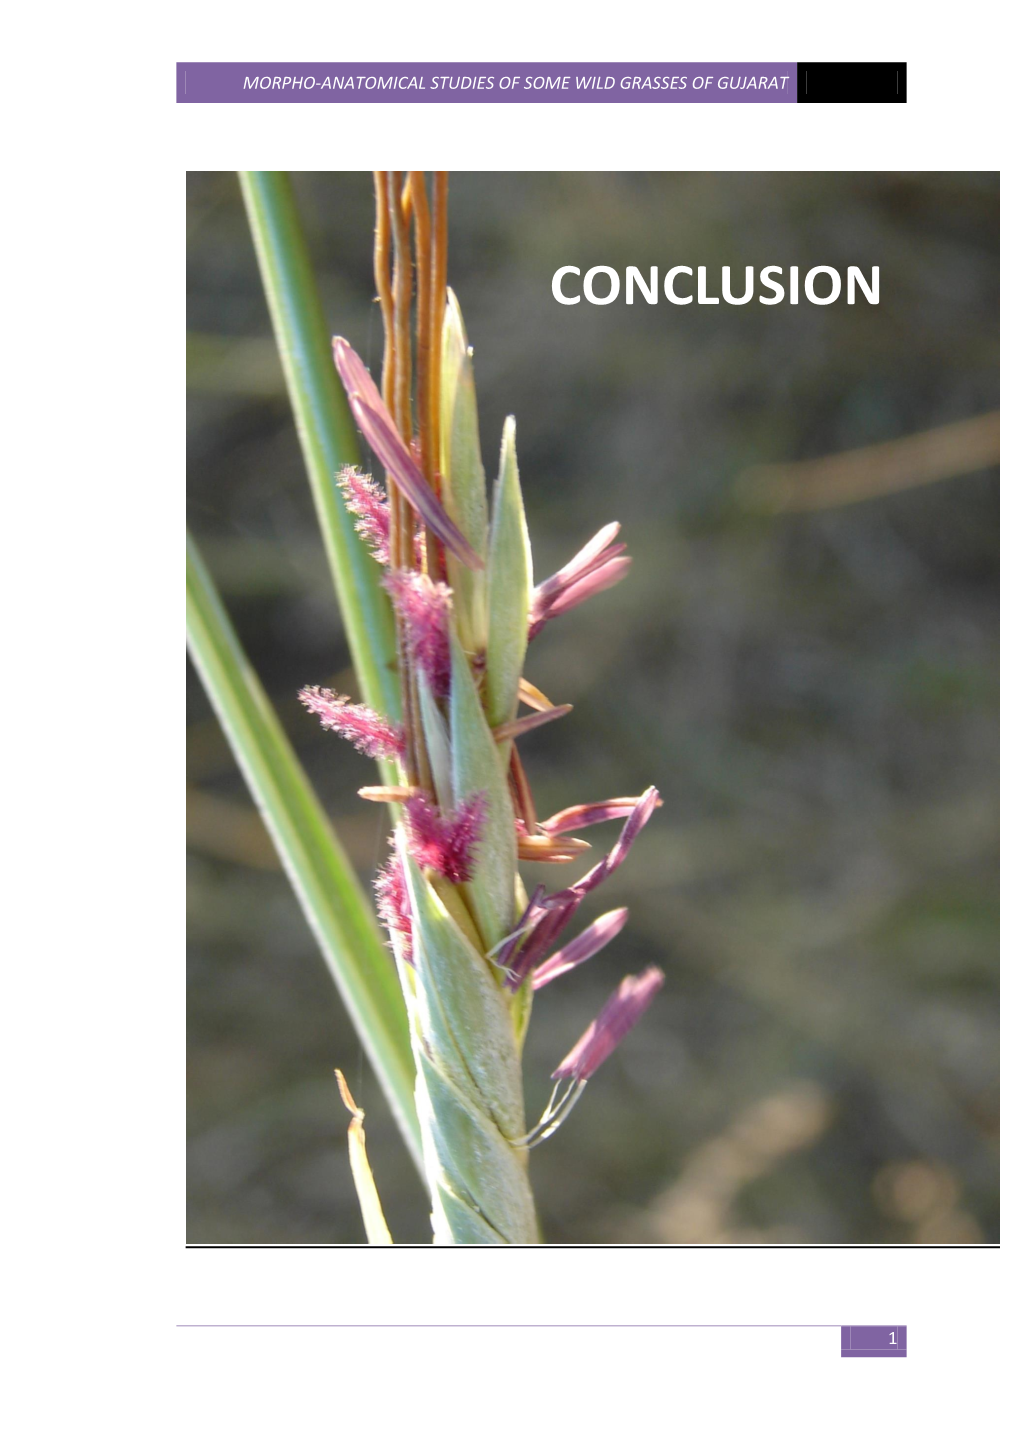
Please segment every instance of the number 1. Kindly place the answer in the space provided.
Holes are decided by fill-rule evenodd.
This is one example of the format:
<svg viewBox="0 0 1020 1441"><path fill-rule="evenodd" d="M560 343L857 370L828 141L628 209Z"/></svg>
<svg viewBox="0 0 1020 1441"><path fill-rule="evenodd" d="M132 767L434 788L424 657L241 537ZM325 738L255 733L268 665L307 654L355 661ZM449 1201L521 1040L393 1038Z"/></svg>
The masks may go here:
<svg viewBox="0 0 1020 1441"><path fill-rule="evenodd" d="M895 1345L895 1333L894 1331L889 1334L891 1335L890 1344Z"/></svg>

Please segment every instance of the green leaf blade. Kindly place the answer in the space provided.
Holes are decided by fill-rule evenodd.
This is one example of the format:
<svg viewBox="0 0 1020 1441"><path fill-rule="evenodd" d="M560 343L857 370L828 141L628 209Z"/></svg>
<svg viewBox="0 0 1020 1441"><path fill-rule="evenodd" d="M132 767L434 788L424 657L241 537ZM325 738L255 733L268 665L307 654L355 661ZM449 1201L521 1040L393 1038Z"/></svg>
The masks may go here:
<svg viewBox="0 0 1020 1441"><path fill-rule="evenodd" d="M381 586L381 571L356 531L336 485L337 472L345 465L361 463L356 431L332 357L332 350L310 256L288 176L282 172L240 172L241 187L302 451L362 699L376 710L398 722L402 716L395 660L395 631L390 601ZM380 767L387 782L396 782L396 771L385 761Z"/></svg>
<svg viewBox="0 0 1020 1441"><path fill-rule="evenodd" d="M414 1159L421 1166L421 1142L414 1102L414 1068L404 1007L394 962L383 946L369 902L239 642L197 547L189 534L187 563L188 637L190 654L257 806Z"/></svg>

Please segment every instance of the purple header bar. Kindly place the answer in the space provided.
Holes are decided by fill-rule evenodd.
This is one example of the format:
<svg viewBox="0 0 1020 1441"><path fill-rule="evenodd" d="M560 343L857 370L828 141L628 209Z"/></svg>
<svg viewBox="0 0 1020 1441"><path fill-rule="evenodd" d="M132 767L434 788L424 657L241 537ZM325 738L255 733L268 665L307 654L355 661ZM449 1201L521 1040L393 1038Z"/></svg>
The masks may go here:
<svg viewBox="0 0 1020 1441"><path fill-rule="evenodd" d="M841 1326L841 1358L868 1357L907 1357L907 1338L906 1327L893 1325L873 1326Z"/></svg>
<svg viewBox="0 0 1020 1441"><path fill-rule="evenodd" d="M341 62L335 63L177 62L177 103L797 103L797 63L674 63L666 61L629 63L403 63Z"/></svg>

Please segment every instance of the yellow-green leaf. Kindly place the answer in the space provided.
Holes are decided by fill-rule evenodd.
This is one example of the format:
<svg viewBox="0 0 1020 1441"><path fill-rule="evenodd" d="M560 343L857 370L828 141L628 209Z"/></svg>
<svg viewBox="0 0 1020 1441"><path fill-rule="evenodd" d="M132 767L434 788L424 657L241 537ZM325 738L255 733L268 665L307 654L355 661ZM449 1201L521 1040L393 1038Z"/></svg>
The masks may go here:
<svg viewBox="0 0 1020 1441"><path fill-rule="evenodd" d="M489 719L494 727L512 720L517 712L519 682L528 638L528 618L533 579L531 550L521 492L516 452L514 417L507 417L503 433L499 473L493 504L493 520L488 572L489 576L488 598L489 608L486 680L486 706ZM509 754L509 743L503 748Z"/></svg>
<svg viewBox="0 0 1020 1441"><path fill-rule="evenodd" d="M478 555L486 556L488 521L485 473L482 462L471 351L467 347L459 308L451 291L444 326L441 398L440 451L443 500L445 509ZM485 649L486 581L484 572L472 571L448 555L450 581L454 591L454 609L460 641L471 654Z"/></svg>

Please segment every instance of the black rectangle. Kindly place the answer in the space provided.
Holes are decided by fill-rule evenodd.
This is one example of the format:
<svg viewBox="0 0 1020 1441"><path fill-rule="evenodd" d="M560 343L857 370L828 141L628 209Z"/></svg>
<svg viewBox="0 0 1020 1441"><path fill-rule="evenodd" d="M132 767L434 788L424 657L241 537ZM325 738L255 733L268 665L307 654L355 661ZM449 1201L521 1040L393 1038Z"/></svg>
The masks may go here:
<svg viewBox="0 0 1020 1441"><path fill-rule="evenodd" d="M906 62L797 62L797 103L907 103Z"/></svg>

